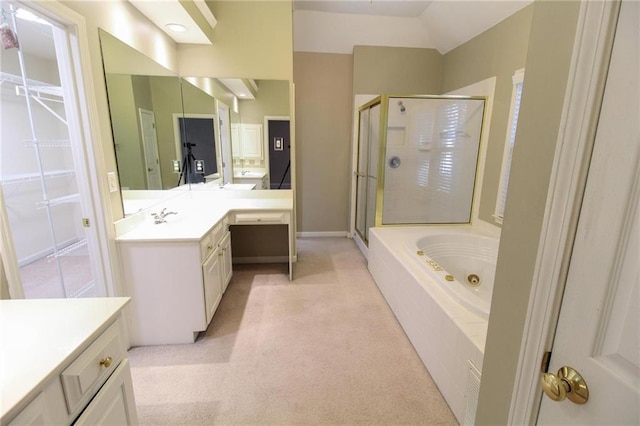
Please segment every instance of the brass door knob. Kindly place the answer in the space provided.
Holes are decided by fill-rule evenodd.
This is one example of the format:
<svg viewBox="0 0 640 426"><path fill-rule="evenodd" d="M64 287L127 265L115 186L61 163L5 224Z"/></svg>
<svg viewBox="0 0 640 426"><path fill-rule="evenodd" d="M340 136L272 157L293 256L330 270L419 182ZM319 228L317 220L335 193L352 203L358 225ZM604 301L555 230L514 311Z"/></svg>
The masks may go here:
<svg viewBox="0 0 640 426"><path fill-rule="evenodd" d="M100 365L106 367L104 368L108 368L111 366L112 362L112 358L111 357L107 357L101 360L100 361Z"/></svg>
<svg viewBox="0 0 640 426"><path fill-rule="evenodd" d="M583 377L575 369L565 366L559 369L557 375L550 373L544 373L541 379L541 383L544 393L551 399L559 402L567 398L571 401L577 404L583 404L587 402L589 397L588 387Z"/></svg>

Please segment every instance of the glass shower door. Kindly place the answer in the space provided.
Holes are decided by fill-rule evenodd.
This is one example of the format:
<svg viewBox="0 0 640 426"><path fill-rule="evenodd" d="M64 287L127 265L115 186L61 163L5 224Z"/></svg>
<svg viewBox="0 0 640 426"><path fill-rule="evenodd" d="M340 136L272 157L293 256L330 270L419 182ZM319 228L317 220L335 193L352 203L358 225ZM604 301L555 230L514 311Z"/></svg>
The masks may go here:
<svg viewBox="0 0 640 426"><path fill-rule="evenodd" d="M380 128L381 106L379 103L370 108L369 131L368 160L367 163L367 197L366 204L367 208L366 219L366 233L364 234L368 243L368 236L369 228L375 226L376 214L377 193L378 181L378 173L380 138Z"/></svg>
<svg viewBox="0 0 640 426"><path fill-rule="evenodd" d="M358 156L356 176L356 230L362 240L366 242L366 237L367 229L366 225L367 217L366 213L367 195L367 179L369 132L369 108L360 111L359 116L358 149Z"/></svg>
<svg viewBox="0 0 640 426"><path fill-rule="evenodd" d="M367 244L369 228L375 226L378 162L380 139L379 130L381 105L377 104L361 110L359 118L358 151L358 159L356 176L357 180L356 207L356 230L363 241Z"/></svg>
<svg viewBox="0 0 640 426"><path fill-rule="evenodd" d="M484 99L416 98L397 98L389 98L386 135L382 224L470 223L484 106Z"/></svg>

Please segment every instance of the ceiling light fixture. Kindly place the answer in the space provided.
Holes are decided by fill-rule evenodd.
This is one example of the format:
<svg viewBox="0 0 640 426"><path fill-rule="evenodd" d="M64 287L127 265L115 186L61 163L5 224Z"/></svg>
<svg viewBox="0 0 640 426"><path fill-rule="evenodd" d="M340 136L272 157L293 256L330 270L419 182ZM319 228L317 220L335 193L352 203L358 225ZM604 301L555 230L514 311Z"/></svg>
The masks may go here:
<svg viewBox="0 0 640 426"><path fill-rule="evenodd" d="M174 32L176 32L183 33L188 31L187 27L181 24L175 23L170 23L165 25L166 28Z"/></svg>
<svg viewBox="0 0 640 426"><path fill-rule="evenodd" d="M241 97L245 97L248 96L244 93L239 93L238 96Z"/></svg>

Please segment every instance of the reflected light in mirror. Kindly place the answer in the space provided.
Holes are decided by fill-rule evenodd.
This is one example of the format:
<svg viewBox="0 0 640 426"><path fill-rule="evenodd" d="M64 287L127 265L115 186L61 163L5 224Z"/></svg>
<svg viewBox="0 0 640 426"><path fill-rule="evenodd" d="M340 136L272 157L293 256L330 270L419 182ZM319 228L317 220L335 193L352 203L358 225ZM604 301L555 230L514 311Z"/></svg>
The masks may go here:
<svg viewBox="0 0 640 426"><path fill-rule="evenodd" d="M214 89L212 85L212 79L208 77L181 77L185 80L206 93L210 96L215 97L214 93Z"/></svg>

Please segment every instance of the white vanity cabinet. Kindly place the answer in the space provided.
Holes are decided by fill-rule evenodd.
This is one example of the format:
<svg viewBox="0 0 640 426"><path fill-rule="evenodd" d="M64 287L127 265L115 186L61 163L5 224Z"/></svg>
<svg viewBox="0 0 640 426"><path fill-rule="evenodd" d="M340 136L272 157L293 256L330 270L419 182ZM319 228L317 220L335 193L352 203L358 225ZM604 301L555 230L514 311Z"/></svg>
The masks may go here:
<svg viewBox="0 0 640 426"><path fill-rule="evenodd" d="M2 301L0 305L3 315L1 350L3 359L0 413L0 423L10 425L39 424L108 424L131 425L138 424L129 364L122 331L124 326L119 313L129 299L125 298L104 298L99 299L70 299L16 300Z"/></svg>
<svg viewBox="0 0 640 426"><path fill-rule="evenodd" d="M245 175L234 175L234 182L242 184L255 184L255 189L262 190L269 189L269 174L264 173L262 177L251 176Z"/></svg>
<svg viewBox="0 0 640 426"><path fill-rule="evenodd" d="M121 261L127 295L132 297L129 315L132 345L148 345L190 343L194 342L199 332L206 330L221 300L223 292L231 278L230 261L226 264L225 254L231 252L224 246L229 240L228 221L226 216L221 219L198 240L186 240L178 238L155 241L119 241Z"/></svg>
<svg viewBox="0 0 640 426"><path fill-rule="evenodd" d="M221 260L221 269L222 289L223 293L225 292L231 279L233 273L232 266L231 234L228 230L219 245Z"/></svg>
<svg viewBox="0 0 640 426"><path fill-rule="evenodd" d="M211 321L232 276L232 258L230 225L287 225L289 276L292 280L294 255L293 197L291 190L274 191L208 190L187 192L172 199L170 203L155 207L156 212L165 208L178 213L168 217L166 223L155 224L147 211L116 222L117 241L125 294L132 299L128 309L131 346L194 343L198 333L205 330Z"/></svg>
<svg viewBox="0 0 640 426"><path fill-rule="evenodd" d="M206 317L207 324L209 324L221 300L223 291L222 278L222 260L220 256L222 252L220 248L216 248L205 261L202 266Z"/></svg>

